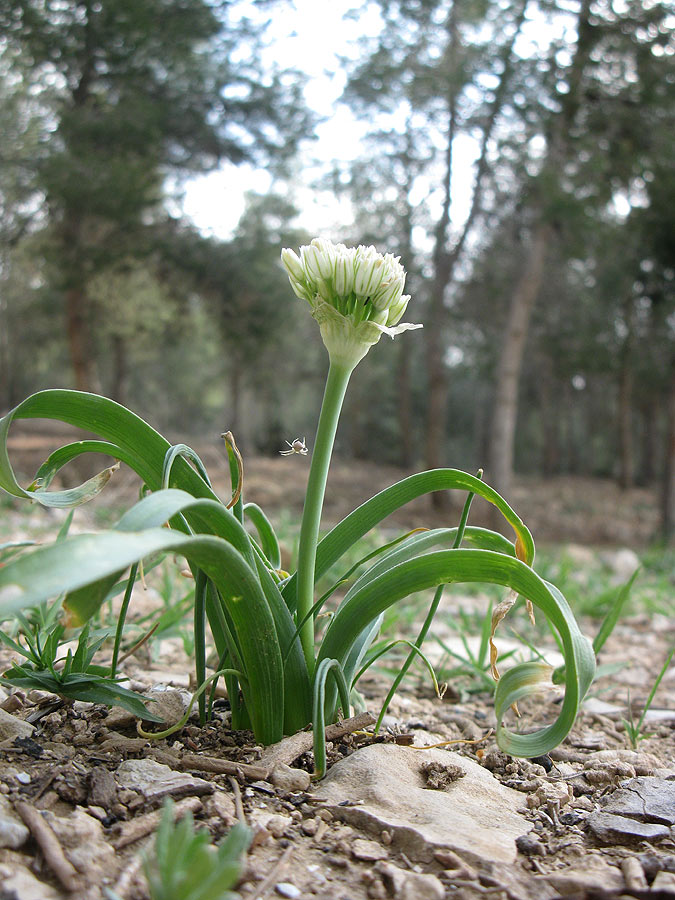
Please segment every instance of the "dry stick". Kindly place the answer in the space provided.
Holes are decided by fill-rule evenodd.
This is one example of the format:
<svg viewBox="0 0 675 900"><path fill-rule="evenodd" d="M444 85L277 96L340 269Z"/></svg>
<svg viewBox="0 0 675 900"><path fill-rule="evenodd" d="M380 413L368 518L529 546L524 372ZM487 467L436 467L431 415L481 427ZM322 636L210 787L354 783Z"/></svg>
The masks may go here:
<svg viewBox="0 0 675 900"><path fill-rule="evenodd" d="M290 857L294 849L294 845L289 845L284 851L262 882L254 895L254 900L263 900L272 886L280 877L287 864Z"/></svg>
<svg viewBox="0 0 675 900"><path fill-rule="evenodd" d="M143 863L143 857L139 854L134 857L121 873L114 887L114 894L120 897L125 898L128 892L131 888L135 879L138 876Z"/></svg>
<svg viewBox="0 0 675 900"><path fill-rule="evenodd" d="M35 808L23 801L15 803L15 810L30 831L40 848L49 867L64 887L70 892L81 891L83 886L80 875L64 854L63 850L55 834L43 817Z"/></svg>
<svg viewBox="0 0 675 900"><path fill-rule="evenodd" d="M137 841L154 831L159 825L163 810L156 810L140 816L125 824L120 828L118 834L113 841L113 847L117 850ZM201 807L201 801L195 797L189 797L175 804L173 812L173 822L180 820L189 812L196 813Z"/></svg>
<svg viewBox="0 0 675 900"><path fill-rule="evenodd" d="M333 741L340 737L360 730L374 724L375 718L369 712L364 712L357 715L326 727L325 732L325 738L329 741Z"/></svg>
<svg viewBox="0 0 675 900"><path fill-rule="evenodd" d="M158 761L164 763L175 769L199 771L216 774L239 775L240 773L245 777L252 780L264 780L269 774L269 767L240 763L234 761L188 753L183 753L181 757L165 751L153 750L150 754Z"/></svg>
<svg viewBox="0 0 675 900"><path fill-rule="evenodd" d="M429 745L417 746L411 744L411 748L415 750L426 750L445 747L450 745L459 744L466 744L471 745L481 743L489 738L493 733L493 729L489 729L484 736L479 739L470 740L468 739L456 739L443 741Z"/></svg>
<svg viewBox="0 0 675 900"><path fill-rule="evenodd" d="M313 743L313 737L311 732L300 732L264 749L259 765L266 766L268 773L277 765L284 764L288 765L304 753L312 749ZM368 711L328 726L325 730L325 740L333 741L347 734L361 730L375 723L375 719Z"/></svg>
<svg viewBox="0 0 675 900"><path fill-rule="evenodd" d="M118 665L125 661L134 654L151 638L158 628L160 623L158 622L144 635L127 651L122 655L118 661Z"/></svg>
<svg viewBox="0 0 675 900"><path fill-rule="evenodd" d="M235 807L237 818L240 823L247 825L247 822L244 810L240 788L236 778L230 775L228 776L228 780L233 790Z"/></svg>

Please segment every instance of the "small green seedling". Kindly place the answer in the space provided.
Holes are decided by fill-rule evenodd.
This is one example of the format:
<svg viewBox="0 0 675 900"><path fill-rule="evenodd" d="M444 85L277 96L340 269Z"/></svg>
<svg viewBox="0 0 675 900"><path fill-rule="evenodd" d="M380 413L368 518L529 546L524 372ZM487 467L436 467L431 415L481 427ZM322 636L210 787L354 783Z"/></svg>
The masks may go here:
<svg viewBox="0 0 675 900"><path fill-rule="evenodd" d="M622 719L623 724L630 744L633 750L637 750L640 741L648 738L653 735L642 731L644 720L650 708L659 685L665 674L675 654L675 645L670 651L662 668L651 690L637 724L634 719L629 693L628 698L628 719Z"/></svg>
<svg viewBox="0 0 675 900"><path fill-rule="evenodd" d="M0 676L0 682L29 690L36 689L53 693L68 699L121 706L140 718L152 721L162 721L148 710L137 693L121 686L116 679L111 678L108 668L95 665L92 661L95 654L106 639L107 634L90 642L88 624L81 630L75 652L69 649L64 657L58 656L65 626L47 621L45 630L31 623L26 617L18 614L20 632L16 641L0 629L0 641L26 660L22 663L13 662L10 668ZM54 604L48 611L47 615L50 620L58 606Z"/></svg>
<svg viewBox="0 0 675 900"><path fill-rule="evenodd" d="M195 829L193 818L190 812L174 823L174 803L169 799L165 803L152 854L144 858L144 871L147 879L151 900L238 900L239 894L231 890L237 883L242 867L242 858L249 846L251 835L250 830L243 824L235 825L221 844L215 847L211 844L209 833L204 829Z"/></svg>

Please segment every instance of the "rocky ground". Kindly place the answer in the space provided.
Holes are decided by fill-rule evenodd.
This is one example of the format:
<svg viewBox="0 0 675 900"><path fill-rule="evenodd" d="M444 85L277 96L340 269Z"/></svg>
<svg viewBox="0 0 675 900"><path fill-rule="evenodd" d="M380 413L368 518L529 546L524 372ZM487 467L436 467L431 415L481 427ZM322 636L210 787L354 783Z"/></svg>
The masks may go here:
<svg viewBox="0 0 675 900"><path fill-rule="evenodd" d="M514 760L497 749L492 732L495 722L489 692L448 689L442 701L415 675L405 682L389 709L381 735L375 737L366 715L329 732L329 771L324 781L312 782L311 737L303 732L270 749L255 745L250 734L230 732L227 699L217 700L214 720L202 729L195 719L168 740L150 741L138 736L131 714L86 703L65 703L53 695L0 688L0 900L105 900L107 888L126 900L146 900L140 855L151 848L163 798L173 796L178 816L188 812L218 840L238 820L247 822L254 834L238 890L248 900L278 898L434 900L548 900L554 898L675 897L675 662L663 678L636 750L631 749L623 723L629 701L638 716L675 638L675 617L668 606L623 617L602 652L600 662L611 671L594 685L571 734L561 746L539 760ZM616 502L611 515L586 508L591 494L566 483L555 496L541 497L540 528L558 511L558 537L578 542L569 551L581 563L596 552L590 544L622 541L622 529L645 542L655 521L653 497L637 494L629 511ZM167 724L180 718L188 698L191 663L180 640L173 638L128 659L124 667L131 687L154 697ZM554 720L560 698L552 693L523 706L521 727L526 730ZM392 677L377 671L360 682L368 711L377 714ZM277 483L263 464L250 477L249 499L270 500ZM485 597L452 597L446 600L442 615L450 618L462 604L479 605ZM347 502L339 466L333 477L334 517ZM361 481L368 494L381 485L367 471ZM23 530L35 532L34 518L21 520ZM0 670L9 664L9 653L0 651ZM597 629L597 621L584 623L589 635Z"/></svg>
<svg viewBox="0 0 675 900"><path fill-rule="evenodd" d="M0 694L0 896L5 900L53 900L64 897L98 900L107 886L127 900L146 898L138 853L151 845L163 797L173 796L180 814L188 810L218 839L240 818L255 830L239 892L246 898L303 897L327 900L458 898L657 897L675 896L675 666L666 674L644 729L652 734L630 750L622 723L628 689L639 710L674 638L672 620L642 616L621 622L606 647L602 663L623 662L600 697L592 691L570 737L547 758L531 761L511 759L498 750L489 732L495 723L488 694L472 694L459 699L450 689L442 701L413 677L391 705L382 735L375 737L364 716L331 735L328 776L313 784L309 734L302 734L268 750L253 744L250 735L229 732L227 700L218 701L215 721L201 729L195 721L169 739L151 743L137 736L131 714L79 702L68 704L41 692ZM178 719L188 695L188 664L176 641L168 641L160 654L161 664L136 663L127 669L133 687L156 697L166 722ZM521 710L526 728L555 717L556 696ZM388 682L379 674L361 683L369 709L376 712Z"/></svg>

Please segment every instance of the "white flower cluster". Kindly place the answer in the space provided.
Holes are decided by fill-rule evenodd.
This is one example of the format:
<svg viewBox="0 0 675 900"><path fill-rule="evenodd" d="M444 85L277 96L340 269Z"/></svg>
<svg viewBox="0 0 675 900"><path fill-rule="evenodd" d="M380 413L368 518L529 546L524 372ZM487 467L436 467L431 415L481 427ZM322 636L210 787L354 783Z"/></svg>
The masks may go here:
<svg viewBox="0 0 675 900"><path fill-rule="evenodd" d="M296 296L308 302L321 328L322 336L332 358L355 365L383 333L393 335L422 325L399 324L411 297L403 294L405 272L399 260L391 254L381 255L373 246L352 248L323 239L316 238L307 246L300 247L300 257L292 249L283 249L281 258Z"/></svg>

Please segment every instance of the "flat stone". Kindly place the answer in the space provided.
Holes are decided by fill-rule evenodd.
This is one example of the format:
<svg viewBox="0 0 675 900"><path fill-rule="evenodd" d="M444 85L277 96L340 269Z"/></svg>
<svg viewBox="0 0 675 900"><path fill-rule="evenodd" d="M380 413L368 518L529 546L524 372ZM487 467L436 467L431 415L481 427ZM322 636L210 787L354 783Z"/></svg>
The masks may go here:
<svg viewBox="0 0 675 900"><path fill-rule="evenodd" d="M595 890L603 892L618 892L624 887L624 879L620 870L616 867L610 865L598 856L591 854L586 854L583 865L573 865L536 878L535 881L542 884L541 896L551 896L543 886L547 885L562 896L574 895L579 896L586 896L587 891Z"/></svg>
<svg viewBox="0 0 675 900"><path fill-rule="evenodd" d="M157 801L166 796L178 797L197 796L213 793L214 788L211 783L186 773L174 771L168 766L151 759L130 759L121 762L116 771L117 781L120 787L138 791L147 800Z"/></svg>
<svg viewBox="0 0 675 900"><path fill-rule="evenodd" d="M265 826L270 833L276 838L279 839L283 837L293 824L293 820L289 816L281 815L272 815L267 821Z"/></svg>
<svg viewBox="0 0 675 900"><path fill-rule="evenodd" d="M619 717L625 714L625 709L615 704L609 703L597 697L587 697L583 702L583 710L591 714L604 715L610 717Z"/></svg>
<svg viewBox="0 0 675 900"><path fill-rule="evenodd" d="M653 892L660 891L675 896L675 873L661 871L657 873L651 887Z"/></svg>
<svg viewBox="0 0 675 900"><path fill-rule="evenodd" d="M54 832L62 847L67 858L74 867L85 876L88 883L95 884L108 875L115 866L115 849L106 841L103 826L99 820L78 807L66 816L58 816L49 811L42 812L44 817ZM81 895L83 899L91 895L86 893Z"/></svg>
<svg viewBox="0 0 675 900"><path fill-rule="evenodd" d="M651 754L644 751L636 751L625 749L614 749L610 750L599 750L589 755L584 761L584 771L596 768L605 768L617 763L626 763L633 767L637 776L652 775L661 764L658 758Z"/></svg>
<svg viewBox="0 0 675 900"><path fill-rule="evenodd" d="M302 892L294 884L287 882L280 882L275 885L275 890L277 894L285 898L290 898L290 900L294 900L300 897Z"/></svg>
<svg viewBox="0 0 675 900"><path fill-rule="evenodd" d="M670 828L664 825L652 823L645 823L629 818L604 812L597 812L590 814L587 820L590 829L599 842L606 844L618 844L644 841L651 842L657 842L671 835Z"/></svg>
<svg viewBox="0 0 675 900"><path fill-rule="evenodd" d="M228 827L234 825L237 820L235 804L230 794L217 790L208 798L204 806L205 812L208 817L213 816L221 820L224 825Z"/></svg>
<svg viewBox="0 0 675 900"><path fill-rule="evenodd" d="M21 898L21 900L59 900L63 895L54 888L34 877L30 871L22 866L2 863L0 867L0 882L3 897L14 898Z"/></svg>
<svg viewBox="0 0 675 900"><path fill-rule="evenodd" d="M370 862L387 859L388 857L388 851L382 846L375 841L358 838L354 841L351 848L351 852L353 857L358 860Z"/></svg>
<svg viewBox="0 0 675 900"><path fill-rule="evenodd" d="M514 862L517 855L515 840L530 830L531 824L518 811L525 803L521 793L501 785L486 769L469 759L441 749L419 751L394 745L376 744L361 749L335 764L317 788L315 795L337 818L378 834L385 830L391 833L393 846L416 858L430 861L437 850L451 850L470 861ZM425 787L423 764L428 762L461 767L465 774L442 790L431 790Z"/></svg>
<svg viewBox="0 0 675 900"><path fill-rule="evenodd" d="M14 716L0 708L0 741L9 740L13 740L18 737L24 738L31 737L36 728L28 722Z"/></svg>
<svg viewBox="0 0 675 900"><path fill-rule="evenodd" d="M601 554L602 561L612 570L613 577L612 581L617 584L626 582L640 566L640 560L635 551L629 548L621 548L614 551L606 551Z"/></svg>
<svg viewBox="0 0 675 900"><path fill-rule="evenodd" d="M399 900L444 900L445 896L445 888L441 881L433 874L409 873L406 876L400 889L396 895Z"/></svg>
<svg viewBox="0 0 675 900"><path fill-rule="evenodd" d="M189 702L189 696L184 692L168 688L164 689L154 688L145 695L149 701L146 706L151 712L160 718L162 724L168 727L173 726L181 720Z"/></svg>
<svg viewBox="0 0 675 900"><path fill-rule="evenodd" d="M105 726L109 729L113 731L120 728L124 728L133 725L136 721L136 717L132 712L121 707L115 706L110 709L105 720Z"/></svg>
<svg viewBox="0 0 675 900"><path fill-rule="evenodd" d="M89 777L89 791L88 798L90 805L99 806L106 810L110 810L117 800L117 786L114 777L110 771L103 766L94 766Z"/></svg>
<svg viewBox="0 0 675 900"><path fill-rule="evenodd" d="M645 715L644 721L653 724L657 724L675 721L675 709L668 709L650 708Z"/></svg>
<svg viewBox="0 0 675 900"><path fill-rule="evenodd" d="M293 768L284 764L276 765L270 776L270 782L281 791L286 792L290 792L305 791L309 788L311 780L310 774L305 770Z"/></svg>
<svg viewBox="0 0 675 900"><path fill-rule="evenodd" d="M625 816L643 821L667 825L675 825L675 781L652 777L642 776L622 782L620 788L600 801L605 812Z"/></svg>
<svg viewBox="0 0 675 900"><path fill-rule="evenodd" d="M0 848L18 849L26 842L30 834L29 830L15 812L11 804L4 796L0 794Z"/></svg>

